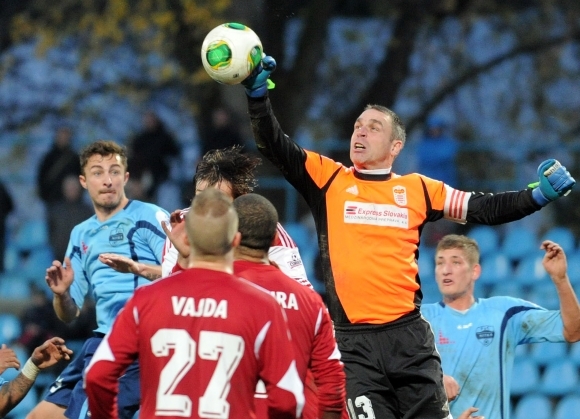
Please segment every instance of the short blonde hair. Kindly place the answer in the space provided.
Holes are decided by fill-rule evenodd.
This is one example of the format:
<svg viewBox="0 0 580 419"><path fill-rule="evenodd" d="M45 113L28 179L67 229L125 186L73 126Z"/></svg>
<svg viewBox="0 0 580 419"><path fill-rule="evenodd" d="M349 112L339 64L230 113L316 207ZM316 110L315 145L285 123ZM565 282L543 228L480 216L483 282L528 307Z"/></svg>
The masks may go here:
<svg viewBox="0 0 580 419"><path fill-rule="evenodd" d="M472 266L479 264L480 256L479 246L475 240L463 235L450 234L443 237L438 243L436 249L435 258L439 252L443 250L454 249L459 249L463 251L470 265Z"/></svg>

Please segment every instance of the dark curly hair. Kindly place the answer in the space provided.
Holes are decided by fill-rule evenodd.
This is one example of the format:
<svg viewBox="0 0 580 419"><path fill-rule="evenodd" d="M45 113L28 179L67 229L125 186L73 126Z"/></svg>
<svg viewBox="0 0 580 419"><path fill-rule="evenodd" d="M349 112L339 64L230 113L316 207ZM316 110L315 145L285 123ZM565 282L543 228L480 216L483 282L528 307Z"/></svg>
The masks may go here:
<svg viewBox="0 0 580 419"><path fill-rule="evenodd" d="M204 181L209 185L215 185L223 181L227 182L231 185L233 198L252 192L257 185L257 181L255 177L255 169L261 162L260 158L250 156L242 153L243 146L234 146L227 148L211 150L206 153L198 164L193 179L194 188L199 182Z"/></svg>
<svg viewBox="0 0 580 419"><path fill-rule="evenodd" d="M88 161L93 155L98 155L105 157L112 155L119 155L122 163L126 171L128 169L127 156L127 152L125 147L118 144L113 141L107 140L98 140L89 144L82 149L79 156L80 160L81 173L83 174Z"/></svg>

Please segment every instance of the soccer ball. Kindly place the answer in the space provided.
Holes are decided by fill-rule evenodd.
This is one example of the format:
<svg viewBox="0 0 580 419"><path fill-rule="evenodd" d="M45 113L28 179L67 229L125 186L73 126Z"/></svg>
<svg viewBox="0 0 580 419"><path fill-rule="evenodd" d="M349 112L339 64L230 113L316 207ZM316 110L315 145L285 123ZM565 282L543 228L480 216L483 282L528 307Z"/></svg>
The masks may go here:
<svg viewBox="0 0 580 419"><path fill-rule="evenodd" d="M220 83L231 85L238 84L248 77L259 64L262 58L263 48L260 40L253 30L243 24L235 23L224 23L211 30L204 39L201 50L201 57L204 68L211 78Z"/></svg>

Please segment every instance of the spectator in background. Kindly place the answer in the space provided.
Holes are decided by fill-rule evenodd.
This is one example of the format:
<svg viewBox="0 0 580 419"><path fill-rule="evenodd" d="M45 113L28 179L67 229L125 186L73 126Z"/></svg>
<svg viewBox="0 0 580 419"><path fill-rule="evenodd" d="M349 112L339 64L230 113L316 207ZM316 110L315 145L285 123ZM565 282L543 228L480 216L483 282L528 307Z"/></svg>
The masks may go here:
<svg viewBox="0 0 580 419"><path fill-rule="evenodd" d="M431 178L445 182L447 185L460 186L458 180L456 159L459 149L459 141L447 133L448 125L442 118L434 116L427 119L424 136L418 145L417 152L418 165L421 169L421 173Z"/></svg>
<svg viewBox="0 0 580 419"><path fill-rule="evenodd" d="M49 206L47 213L49 232L49 238L55 257L62 261L65 255L66 250L71 231L75 226L93 215L93 208L83 201L83 190L78 179L78 175L69 175L62 181L62 197Z"/></svg>
<svg viewBox="0 0 580 419"><path fill-rule="evenodd" d="M170 158L179 156L181 150L173 135L167 130L164 124L155 112L151 111L147 111L143 117L143 130L130 140L128 147L128 154L131 161L131 182L136 183L140 183L140 185L129 186L129 190L142 190L142 196L130 196L130 198L150 201L155 198L155 194L159 185L169 178Z"/></svg>
<svg viewBox="0 0 580 419"><path fill-rule="evenodd" d="M37 174L37 183L38 193L43 202L49 206L53 203L63 199L62 184L65 178L70 175L77 177L80 173L80 165L77 152L73 148L71 143L72 135L72 131L67 127L59 127L56 132L52 147L44 156L41 161Z"/></svg>
<svg viewBox="0 0 580 419"><path fill-rule="evenodd" d="M14 204L12 198L5 185L0 181L0 272L4 272L5 251L6 245L6 220L8 216L14 209Z"/></svg>
<svg viewBox="0 0 580 419"><path fill-rule="evenodd" d="M244 141L240 132L239 128L233 119L231 111L223 107L219 107L212 111L211 125L201 140L201 151L200 156L204 156L209 150L228 148L234 146L244 146Z"/></svg>

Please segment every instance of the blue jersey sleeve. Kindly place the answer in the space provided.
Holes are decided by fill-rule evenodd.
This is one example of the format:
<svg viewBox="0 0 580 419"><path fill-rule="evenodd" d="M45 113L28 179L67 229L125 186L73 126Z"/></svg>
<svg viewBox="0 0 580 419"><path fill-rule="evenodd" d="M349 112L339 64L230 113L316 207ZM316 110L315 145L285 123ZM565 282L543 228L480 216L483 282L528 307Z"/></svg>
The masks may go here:
<svg viewBox="0 0 580 419"><path fill-rule="evenodd" d="M67 249L66 254L70 259L72 268L74 275L74 279L69 289L70 294L79 309L81 309L83 305L90 288L90 284L85 274L85 270L81 259L81 255L83 243L80 237L82 229L82 223L72 230L71 235Z"/></svg>
<svg viewBox="0 0 580 419"><path fill-rule="evenodd" d="M559 310L549 310L527 301L514 299L519 302L518 307L522 308L521 311L514 316L514 320L511 325L517 344L537 343L546 342L564 342L563 329L563 321Z"/></svg>

